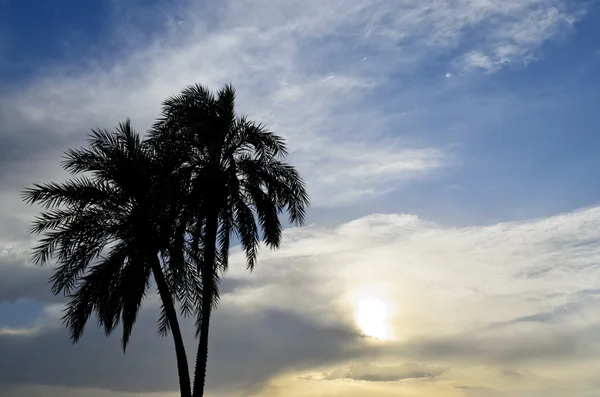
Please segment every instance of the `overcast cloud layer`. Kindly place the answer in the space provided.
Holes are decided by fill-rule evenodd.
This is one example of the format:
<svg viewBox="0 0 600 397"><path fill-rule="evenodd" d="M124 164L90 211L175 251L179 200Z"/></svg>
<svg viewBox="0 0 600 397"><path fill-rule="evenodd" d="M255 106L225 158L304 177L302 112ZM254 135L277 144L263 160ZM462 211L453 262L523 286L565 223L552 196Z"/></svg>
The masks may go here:
<svg viewBox="0 0 600 397"><path fill-rule="evenodd" d="M557 0L327 0L229 0L158 5L137 14L139 5L111 5L110 51L86 52L83 64L55 63L17 87L8 83L0 93L0 312L0 395L13 397L46 396L122 397L175 395L177 384L171 341L156 336L156 297L151 296L141 314L126 356L121 354L118 337L108 339L91 324L79 345L71 346L59 321L62 299L49 294L50 269L32 267L27 258L32 241L27 232L28 222L37 210L20 204L18 191L32 183L64 178L58 166L62 150L81 145L91 127L110 128L129 116L138 130L145 131L157 114L161 100L196 81L214 88L231 81L237 88L239 110L285 136L291 151L291 160L306 178L313 201L307 228L287 229L280 252L262 251L255 273L246 274L240 249L234 246L230 273L223 283L223 301L213 321L208 380L209 393L215 396L431 396L436 397L593 396L600 390L595 378L600 368L600 207L573 207L559 215L531 217L525 208L521 218L505 222L469 222L445 214L443 223L405 212L402 196L415 194L415 187L439 183L438 193L422 190L422 202L442 206L444 192L469 188L444 181L449 174L464 172L468 142L505 118L497 109L523 111L552 104L501 90L481 92L476 85L542 61L553 46L565 45L589 12L592 4ZM356 312L362 301L384 302L390 340L374 340L357 323ZM191 354L195 349L192 323L185 323ZM141 26L158 21L151 33L142 34Z"/></svg>

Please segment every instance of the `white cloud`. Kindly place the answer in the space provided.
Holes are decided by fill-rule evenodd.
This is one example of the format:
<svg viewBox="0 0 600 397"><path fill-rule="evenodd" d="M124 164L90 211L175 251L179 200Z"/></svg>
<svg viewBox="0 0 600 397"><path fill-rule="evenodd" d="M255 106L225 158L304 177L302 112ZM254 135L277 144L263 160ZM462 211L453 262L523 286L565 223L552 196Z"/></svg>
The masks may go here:
<svg viewBox="0 0 600 397"><path fill-rule="evenodd" d="M468 53L465 57L465 62L469 68L477 68L487 70L492 70L496 67L496 63L488 56L478 51Z"/></svg>
<svg viewBox="0 0 600 397"><path fill-rule="evenodd" d="M392 143L388 146L377 144L365 149L365 143L348 143L342 146L332 141L327 146L331 148L326 155L315 153L307 153L299 159L298 166L305 170L304 174L312 184L313 199L321 206L335 206L379 195L394 189L400 182L422 177L436 169L448 164L448 156L442 150L433 148L417 149L406 149ZM318 170L310 166L319 163Z"/></svg>
<svg viewBox="0 0 600 397"><path fill-rule="evenodd" d="M532 0L530 1L511 1L497 2L491 1L479 2L479 11L485 15L483 20L491 24L482 28L488 31L487 39L483 44L479 43L470 51L463 56L458 57L459 62L467 69L483 69L490 72L496 71L506 65L513 64L518 66L526 64L536 58L539 51L539 47L549 40L557 36L561 36L573 29L573 24L584 15L586 6L582 4L576 7L566 2L558 1L546 1Z"/></svg>
<svg viewBox="0 0 600 397"><path fill-rule="evenodd" d="M316 227L288 230L281 250L277 252L262 252L254 274L244 275L241 254L233 255L231 276L247 280L247 287L242 286L224 298L224 306L237 301L253 307L274 308L290 311L325 324L340 324L355 329L352 308L361 296L373 297L388 303L392 315L391 324L395 341L377 343L356 354L372 364L357 371L324 369L325 375L309 375L311 379L376 377L377 365L384 365L383 374L401 373L398 362L413 361L450 368L444 373L443 382L453 387L467 381L478 387L487 386L503 390L503 371L525 373L513 386L513 394L504 389L507 396L529 389L527 383L540 393L551 386L544 379L555 379L565 390L590 389L600 355L600 345L592 340L600 327L598 304L600 300L600 208L595 207L544 219L505 223L484 227L446 228L409 215L380 214L361 218L332 229ZM496 373L480 379L467 375L479 373L481 366L495 369ZM565 372L568 365L578 365L580 372L577 383L570 372ZM579 343L586 343L587 349L578 349Z"/></svg>
<svg viewBox="0 0 600 397"><path fill-rule="evenodd" d="M315 285L302 284L301 289L324 292L349 314L357 291L365 291L389 302L395 317L396 338L404 338L449 335L506 323L522 318L518 323L542 323L541 318L551 317L560 322L596 324L594 303L598 297L600 250L600 209L593 208L541 220L457 229L447 229L409 215L371 215L332 229L313 227L287 231L284 245L279 252L262 252L255 273L247 276L249 280L277 280L274 284L244 291L243 299L261 305L273 301L278 307L305 312L310 305L296 306L294 290L284 279L294 280L300 274ZM243 266L237 265L236 253L233 258L232 275L243 278ZM272 297L265 302L265 293ZM538 315L529 321L525 318Z"/></svg>

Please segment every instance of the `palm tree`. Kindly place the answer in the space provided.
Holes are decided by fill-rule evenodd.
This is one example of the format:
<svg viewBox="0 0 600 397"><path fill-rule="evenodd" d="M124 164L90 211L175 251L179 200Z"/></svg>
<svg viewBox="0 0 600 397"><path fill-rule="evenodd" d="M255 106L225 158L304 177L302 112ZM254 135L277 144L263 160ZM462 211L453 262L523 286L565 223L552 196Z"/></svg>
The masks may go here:
<svg viewBox="0 0 600 397"><path fill-rule="evenodd" d="M235 114L235 91L231 85L226 85L214 95L202 85L192 85L184 89L181 94L169 98L163 103L162 116L155 125L150 140L162 150L177 154L181 166L190 178L187 194L186 215L189 233L187 241L191 258L196 260L202 280L202 294L199 311L199 339L193 388L194 397L201 397L204 391L208 351L208 337L211 312L218 300L218 279L227 270L230 239L235 234L245 252L248 270L253 270L261 238L267 247L274 249L280 246L282 227L279 216L285 210L291 222L302 226L309 200L304 183L295 168L283 161L287 154L284 140L261 125Z"/></svg>
<svg viewBox="0 0 600 397"><path fill-rule="evenodd" d="M187 359L175 307L177 301L185 312L198 303L194 296L200 294L200 285L195 266L189 266L180 253L182 236L178 217L181 185L170 166L158 161L151 147L142 142L128 120L118 126L117 131L93 130L87 148L67 151L62 166L74 177L63 183L48 183L25 190L22 196L26 202L41 204L45 210L33 221L32 232L43 235L33 253L35 263L43 264L55 259L57 266L51 279L53 294L63 293L69 298L63 319L74 344L80 339L90 315L95 313L107 336L122 322L122 347L125 352L139 310L153 275L162 303L162 312L159 331L164 334L171 330L175 346L181 396L191 397L191 385ZM172 261L175 266L166 266Z"/></svg>

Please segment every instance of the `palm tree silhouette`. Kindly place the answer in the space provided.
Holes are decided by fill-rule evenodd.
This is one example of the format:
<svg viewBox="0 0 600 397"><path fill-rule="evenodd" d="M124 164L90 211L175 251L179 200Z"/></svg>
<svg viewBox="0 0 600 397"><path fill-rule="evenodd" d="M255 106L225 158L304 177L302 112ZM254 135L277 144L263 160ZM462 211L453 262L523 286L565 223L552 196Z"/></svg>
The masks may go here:
<svg viewBox="0 0 600 397"><path fill-rule="evenodd" d="M174 340L180 388L182 397L191 397L191 385L187 359L175 307L178 301L185 315L197 304L201 288L196 266L191 266L181 252L182 242L185 238L181 225L181 189L185 186L178 178L177 170L163 158L159 162L153 148L143 142L127 120L114 131L92 130L88 148L67 151L62 166L74 177L63 183L48 183L25 190L22 196L26 202L41 204L45 210L33 221L32 232L43 235L33 253L35 263L43 264L55 259L57 266L51 279L53 294L64 293L69 299L63 319L74 344L80 339L90 315L94 312L108 336L122 322L122 346L125 351L139 310L153 275L162 303L162 309L159 332L166 334L170 329Z"/></svg>
<svg viewBox="0 0 600 397"><path fill-rule="evenodd" d="M195 261L202 279L202 295L199 301L198 323L199 341L193 387L193 396L203 396L208 354L208 340L211 311L218 302L218 278L227 270L230 239L233 234L238 238L246 255L248 269L252 270L255 264L260 240L273 249L280 246L282 227L279 216L285 210L291 222L302 226L309 201L304 182L294 167L283 161L287 155L284 140L264 127L235 114L235 89L227 84L214 95L202 85L190 85L179 94L164 101L161 118L156 123L149 139L159 152L179 158L180 172L189 178L185 208L188 236L186 241L190 258Z"/></svg>

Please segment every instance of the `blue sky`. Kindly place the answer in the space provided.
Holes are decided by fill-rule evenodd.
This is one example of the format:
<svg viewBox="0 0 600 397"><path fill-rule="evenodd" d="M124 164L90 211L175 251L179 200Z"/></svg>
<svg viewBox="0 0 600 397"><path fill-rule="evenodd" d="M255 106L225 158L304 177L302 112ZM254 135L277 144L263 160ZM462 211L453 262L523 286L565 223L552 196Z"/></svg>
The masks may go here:
<svg viewBox="0 0 600 397"><path fill-rule="evenodd" d="M281 269L252 275L231 271L232 292L223 300L223 324L238 324L250 309L263 313L265 324L256 323L256 344L268 343L260 337L280 338L277 327L290 327L327 342L335 329L360 333L351 314L358 295L386 302L392 331L411 321L410 332L383 346L361 346L351 354L338 345L324 361L317 348L300 355L292 340L279 342L290 348L272 360L287 370L262 367L243 384L229 387L216 373L239 358L229 349L215 363L213 393L251 391L258 396L275 396L277 387L296 387L329 396L342 367L343 378L360 381L379 371L401 375L420 367L432 369L433 384L369 385L374 396L405 391L435 396L583 395L596 393L584 371L569 378L566 369L527 363L508 350L504 355L489 349L506 335L481 335L481 351L498 358L468 357L462 344L471 329L558 310L568 303L574 312L536 330L552 342L570 336L583 341L598 324L593 318L595 297L581 291L597 289L594 261L600 257L593 243L600 241L597 170L600 165L597 111L600 100L600 8L595 2L553 0L305 1L248 0L206 1L65 1L0 0L0 185L0 344L0 354L17 334L25 343L66 338L57 318L62 300L50 296L46 282L50 269L32 269L26 256L32 242L26 225L37 210L19 203L18 192L29 184L63 177L58 165L62 150L82 144L90 127L110 128L128 116L142 132L157 114L161 100L195 81L214 88L231 81L238 89L238 109L287 137L293 161L305 177L313 200L306 231L291 230L282 254L264 254L264 269ZM170 390L172 377L145 390L142 381L129 386L102 366L112 361L108 356L97 365L109 375L74 383L58 374L55 381L23 377L19 384L0 378L14 396L28 395L32 387L50 387L44 393L85 392L94 397L135 391ZM290 285L299 278L315 296L327 296L330 308L311 301L300 312L283 298L269 305L258 299L268 290L267 302L283 290L306 294ZM583 358L572 352L561 355L540 348L539 354L600 368L600 355ZM438 357L413 346L425 337L433 346L453 345L454 357ZM502 389L502 370L518 371L525 380L513 390ZM340 285L328 291L313 267L321 263L333 277L341 277ZM469 365L499 369L468 381ZM539 379L564 376L564 395ZM528 344L527 330L520 330L514 348ZM320 381L294 386L284 376ZM491 313L478 322L470 315L484 307ZM151 298L142 321L152 321L154 302ZM219 347L243 337L226 333ZM454 313L442 326L433 320L444 313ZM122 365L136 365L135 359L117 356ZM361 385L346 385L348 395L359 392ZM334 272L338 265L348 265L343 277ZM434 309L402 300L430 302ZM153 334L144 330L140 339L152 340ZM439 334L427 331L432 323L439 327ZM94 333L89 340L109 344ZM395 291L391 281L411 292ZM532 281L523 275L543 273ZM331 241L332 247L322 247L319 241Z"/></svg>

